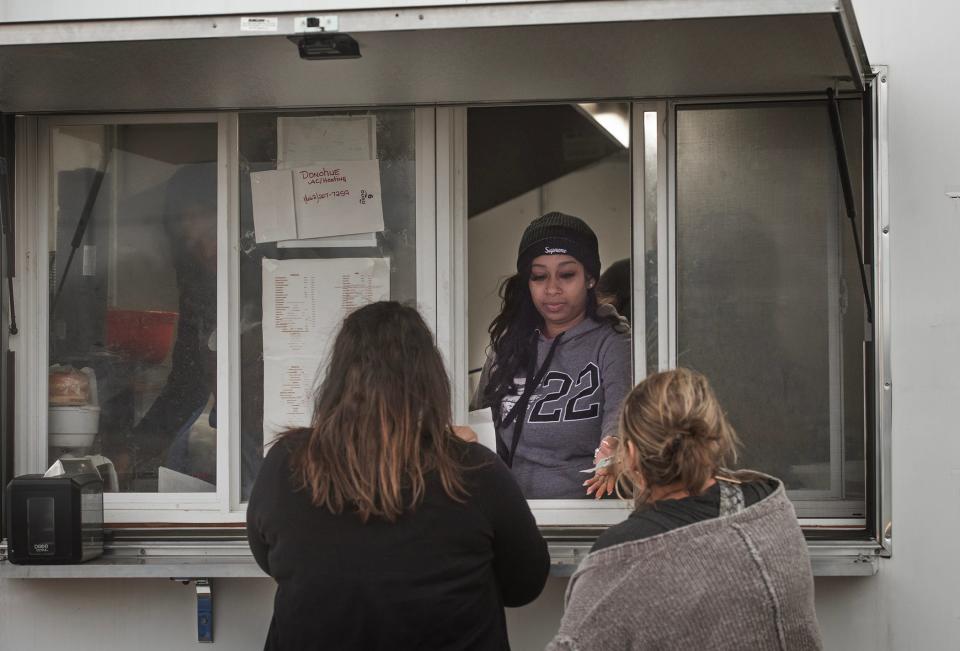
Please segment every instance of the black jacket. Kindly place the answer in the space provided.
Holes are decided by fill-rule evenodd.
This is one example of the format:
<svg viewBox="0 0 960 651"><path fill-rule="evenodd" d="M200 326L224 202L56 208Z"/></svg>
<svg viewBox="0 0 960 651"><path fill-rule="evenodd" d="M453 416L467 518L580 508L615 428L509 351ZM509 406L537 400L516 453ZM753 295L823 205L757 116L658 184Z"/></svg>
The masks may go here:
<svg viewBox="0 0 960 651"><path fill-rule="evenodd" d="M539 596L549 572L548 550L520 490L500 458L479 444L461 444L466 471L464 478L470 494L464 504L447 497L436 474L428 474L424 502L394 523L374 518L364 524L352 511L337 515L312 505L306 492L293 490L290 478L288 443L280 442L268 453L254 486L247 512L249 542L257 562L278 584L266 649L407 650L509 649L503 606L522 606Z"/></svg>

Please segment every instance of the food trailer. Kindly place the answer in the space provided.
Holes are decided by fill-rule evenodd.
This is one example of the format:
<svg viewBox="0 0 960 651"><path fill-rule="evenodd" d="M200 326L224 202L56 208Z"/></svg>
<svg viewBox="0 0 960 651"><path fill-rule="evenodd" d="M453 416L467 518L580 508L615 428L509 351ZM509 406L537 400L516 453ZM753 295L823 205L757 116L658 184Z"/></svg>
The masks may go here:
<svg viewBox="0 0 960 651"><path fill-rule="evenodd" d="M868 59L849 0L593 0L461 3L296 1L218 3L201 1L36 6L20 1L0 10L0 109L2 117L3 335L2 486L16 475L42 472L57 459L90 458L104 476L104 556L80 565L0 565L0 579L181 579L196 586L198 639L212 638L211 581L262 578L246 547L243 512L265 445L282 425L303 424L303 405L338 319L352 307L381 297L416 303L437 337L454 389L454 414L489 438L485 413L468 410L498 304L497 282L512 271L519 234L531 219L553 209L580 215L597 230L604 267L628 260L633 378L682 364L708 374L744 441L743 464L783 477L803 528L816 576L873 576L893 553L891 474L892 396L886 69ZM626 517L621 501L531 500L550 547L556 577L569 575L602 529ZM338 198L363 194L355 215Z"/></svg>

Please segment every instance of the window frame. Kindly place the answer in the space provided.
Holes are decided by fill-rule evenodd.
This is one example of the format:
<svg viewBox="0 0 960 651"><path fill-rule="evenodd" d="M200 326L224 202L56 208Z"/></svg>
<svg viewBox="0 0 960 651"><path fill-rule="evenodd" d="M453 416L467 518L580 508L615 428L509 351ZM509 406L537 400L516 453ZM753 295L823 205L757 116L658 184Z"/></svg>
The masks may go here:
<svg viewBox="0 0 960 651"><path fill-rule="evenodd" d="M890 557L893 551L892 528L892 386L891 350L892 328L890 292L891 284L889 174L888 66L872 66L867 96L869 129L865 129L865 140L868 144L868 173L864 174L867 190L865 197L873 215L873 226L870 241L873 249L874 263L870 276L873 282L875 323L873 342L873 397L872 422L873 430L867 438L867 453L865 457L867 471L868 531L879 546L880 556Z"/></svg>
<svg viewBox="0 0 960 651"><path fill-rule="evenodd" d="M17 230L15 296L26 327L9 343L17 355L16 432L33 432L16 437L15 466L16 473L43 471L46 457L47 280L46 249L49 167L40 167L49 153L49 128L53 125L156 123L209 121L218 123L220 198L218 205L218 317L225 325L218 334L218 355L238 357L239 334L236 330L239 292L236 241L239 236L237 111L211 112L17 116L15 214L21 216ZM455 419L465 421L467 400L466 317L466 106L415 107L416 153L417 284L419 305L447 361L453 386ZM870 127L864 140L869 166L864 169L865 199L864 214L872 214L868 243L873 250L872 276L875 306L873 406L867 413L867 532L885 556L891 552L891 456L890 291L887 156L887 68L876 66L865 100ZM657 206L659 349L660 369L669 367L670 330L675 328L675 279L668 271L675 262L674 203L675 108L681 104L811 99L803 96L631 100L631 175L633 196L643 195L641 125L644 112L656 111L658 118ZM246 505L240 501L239 431L231 425L217 429L218 478L216 494L122 494L105 499L107 523L236 523L242 521ZM607 526L623 518L623 505L584 503L578 500L530 501L541 525L569 527ZM230 424L238 422L239 371L218 359L218 383L228 388L229 412L224 414ZM643 201L632 201L632 256L642 260L645 222ZM634 265L634 319L644 318L644 265ZM836 519L800 518L804 527L837 527ZM634 369L645 369L645 346L634 344ZM408 106L344 107L344 110ZM863 531L863 521L846 527Z"/></svg>

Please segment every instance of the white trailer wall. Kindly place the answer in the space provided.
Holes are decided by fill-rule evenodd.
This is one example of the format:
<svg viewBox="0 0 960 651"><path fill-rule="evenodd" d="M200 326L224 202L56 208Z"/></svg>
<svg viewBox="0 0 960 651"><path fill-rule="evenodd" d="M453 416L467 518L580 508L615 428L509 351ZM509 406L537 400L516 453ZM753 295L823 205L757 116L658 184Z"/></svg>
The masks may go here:
<svg viewBox="0 0 960 651"><path fill-rule="evenodd" d="M960 4L950 0L854 0L857 16L871 62L890 65L890 172L893 334L893 476L894 558L883 562L878 577L817 579L817 607L827 649L858 650L956 649L960 643L960 560L956 548L960 535L960 441L955 413L960 391L960 297L955 290L960 273L960 201L945 197L948 188L960 190L960 87L954 82L960 65ZM139 651L195 649L193 589L170 581L96 580L70 581L0 580L0 649L44 649L68 647L80 650L135 648ZM260 649L273 602L270 580L215 580L215 636L220 649ZM510 636L517 651L540 649L558 625L565 581L552 578L543 596L531 606L509 612Z"/></svg>

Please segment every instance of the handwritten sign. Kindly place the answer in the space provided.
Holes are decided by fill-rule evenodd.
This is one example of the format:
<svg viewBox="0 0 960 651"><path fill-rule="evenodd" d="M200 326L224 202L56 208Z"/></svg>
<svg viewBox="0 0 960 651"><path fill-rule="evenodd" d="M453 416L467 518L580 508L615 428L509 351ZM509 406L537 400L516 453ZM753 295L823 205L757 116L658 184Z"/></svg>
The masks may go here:
<svg viewBox="0 0 960 651"><path fill-rule="evenodd" d="M379 160L359 160L316 163L292 169L293 189L298 238L304 239L380 231L384 228L381 197Z"/></svg>

